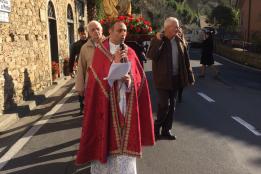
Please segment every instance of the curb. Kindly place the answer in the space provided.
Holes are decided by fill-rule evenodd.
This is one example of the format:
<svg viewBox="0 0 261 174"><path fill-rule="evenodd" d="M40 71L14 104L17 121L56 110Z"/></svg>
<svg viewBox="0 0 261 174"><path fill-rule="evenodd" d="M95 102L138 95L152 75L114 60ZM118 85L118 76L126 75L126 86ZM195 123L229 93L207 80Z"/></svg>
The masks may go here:
<svg viewBox="0 0 261 174"><path fill-rule="evenodd" d="M19 118L19 114L17 114L19 119L19 120L12 119L12 123L0 130L0 140L1 144L0 149L0 158L8 151L10 147L22 137L23 137L26 132L38 121L47 113L61 100L65 97L67 93L73 89L74 84L74 80L69 77L70 78L61 79L58 82L55 87L44 90L40 93L36 94L39 95L43 99L40 104L36 106L33 110L23 117ZM48 92L50 96L46 98L43 95ZM0 125L1 128L3 126L1 125ZM0 114L0 118L2 117Z"/></svg>
<svg viewBox="0 0 261 174"><path fill-rule="evenodd" d="M42 105L41 104L37 104L37 101L33 100L29 101L24 101L19 104L17 110L16 109L15 113L5 114L0 115L0 133L3 132L16 123L20 120L19 116L19 111L25 112L25 115L22 115L22 117L25 117L26 115L27 114L34 110L38 105ZM60 79L59 79L54 83L56 83L55 87L50 89L46 91L42 91L38 93L35 94L41 96L42 96L44 101L46 99L55 93L68 82L72 79L69 77L64 77ZM55 85L53 85L49 87L53 87ZM18 113L16 113L17 111Z"/></svg>
<svg viewBox="0 0 261 174"><path fill-rule="evenodd" d="M70 80L70 77L66 78L67 77L60 79L57 83L59 84L57 85L56 86L56 87L52 89L47 91L47 92L43 95L47 98L53 94L57 91L63 86Z"/></svg>
<svg viewBox="0 0 261 174"><path fill-rule="evenodd" d="M261 69L256 68L242 64L230 59L231 58L228 58L216 53L213 54L213 55L218 57L224 60L234 64L242 67L248 69L253 70L251 71L261 72Z"/></svg>

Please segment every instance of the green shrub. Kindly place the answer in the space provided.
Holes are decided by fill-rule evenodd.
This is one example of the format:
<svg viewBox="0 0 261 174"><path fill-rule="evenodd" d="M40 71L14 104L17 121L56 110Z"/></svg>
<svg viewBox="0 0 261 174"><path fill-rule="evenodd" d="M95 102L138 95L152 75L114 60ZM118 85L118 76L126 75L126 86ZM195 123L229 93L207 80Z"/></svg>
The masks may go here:
<svg viewBox="0 0 261 174"><path fill-rule="evenodd" d="M217 43L215 48L215 52L218 54L223 56L229 59L242 64L257 68L261 69L261 54L251 53L252 52L247 52L241 49L232 48L221 44L222 43Z"/></svg>

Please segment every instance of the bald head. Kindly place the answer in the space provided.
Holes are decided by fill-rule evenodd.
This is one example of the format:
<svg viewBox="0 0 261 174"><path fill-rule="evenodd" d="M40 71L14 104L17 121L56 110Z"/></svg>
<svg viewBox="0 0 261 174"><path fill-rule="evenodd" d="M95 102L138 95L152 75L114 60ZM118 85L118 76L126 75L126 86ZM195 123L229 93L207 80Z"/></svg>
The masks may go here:
<svg viewBox="0 0 261 174"><path fill-rule="evenodd" d="M88 31L89 35L91 38L91 39L95 40L99 40L102 36L103 30L101 25L98 21L92 20L94 21L89 22L87 26Z"/></svg>
<svg viewBox="0 0 261 174"><path fill-rule="evenodd" d="M101 30L102 28L101 24L97 21L95 20L93 20L89 22L87 26L88 31L92 30L90 29L94 27L92 26L96 26L99 27Z"/></svg>
<svg viewBox="0 0 261 174"><path fill-rule="evenodd" d="M112 27L111 26L109 33L110 31L110 38L111 42L113 42L115 44L120 44L121 42L125 40L127 33L127 28L124 22L120 21L117 22L116 21Z"/></svg>
<svg viewBox="0 0 261 174"><path fill-rule="evenodd" d="M173 17L171 17L167 18L164 22L164 34L167 38L171 39L176 36L176 35L178 31L179 26L179 22L177 18Z"/></svg>
<svg viewBox="0 0 261 174"><path fill-rule="evenodd" d="M168 27L170 25L175 25L179 27L179 22L177 18L173 17L171 17L167 18L164 22L164 28Z"/></svg>

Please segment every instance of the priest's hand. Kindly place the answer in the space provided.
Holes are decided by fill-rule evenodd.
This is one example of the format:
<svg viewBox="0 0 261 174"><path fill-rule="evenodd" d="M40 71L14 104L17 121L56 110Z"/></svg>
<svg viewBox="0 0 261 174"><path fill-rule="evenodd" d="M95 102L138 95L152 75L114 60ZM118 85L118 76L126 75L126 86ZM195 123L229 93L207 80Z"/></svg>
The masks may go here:
<svg viewBox="0 0 261 174"><path fill-rule="evenodd" d="M121 59L121 58L126 57L127 57L127 49L122 50L118 49L117 50L114 55L114 62L116 63L120 63Z"/></svg>
<svg viewBox="0 0 261 174"><path fill-rule="evenodd" d="M122 80L126 83L128 89L130 87L131 83L131 76L128 74L126 75L123 77L122 76Z"/></svg>

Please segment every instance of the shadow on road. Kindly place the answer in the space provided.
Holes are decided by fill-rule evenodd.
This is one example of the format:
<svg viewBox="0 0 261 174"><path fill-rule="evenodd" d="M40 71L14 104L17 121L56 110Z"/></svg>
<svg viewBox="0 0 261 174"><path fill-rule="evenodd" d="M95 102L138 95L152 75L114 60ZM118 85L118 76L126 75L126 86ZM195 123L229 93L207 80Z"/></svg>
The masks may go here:
<svg viewBox="0 0 261 174"><path fill-rule="evenodd" d="M23 174L34 173L41 174L52 173L54 174L59 173L64 174L68 170L73 170L68 168L69 165L70 167L72 162L73 164L73 158L76 153L76 150L67 151L63 152L56 152L61 150L75 145L79 142L79 138L74 140L70 141L56 146L48 147L42 150L36 151L32 153L13 159L8 165L5 169L6 174ZM66 159L68 161L66 162L60 162L56 163L55 161L60 160L58 159L62 159L62 161Z"/></svg>

